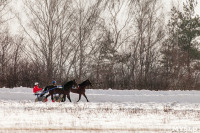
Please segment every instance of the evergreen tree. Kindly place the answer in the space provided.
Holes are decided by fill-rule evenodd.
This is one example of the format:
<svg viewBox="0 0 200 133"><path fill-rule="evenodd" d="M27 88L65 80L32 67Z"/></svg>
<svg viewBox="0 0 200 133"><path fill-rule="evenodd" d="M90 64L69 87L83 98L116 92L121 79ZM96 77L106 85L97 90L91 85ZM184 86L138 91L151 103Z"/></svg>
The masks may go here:
<svg viewBox="0 0 200 133"><path fill-rule="evenodd" d="M186 84L191 86L192 80L192 68L193 66L191 65L194 60L199 60L200 58L200 51L198 50L198 46L196 46L195 40L199 35L200 37L200 16L196 15L194 10L197 3L195 0L187 0L187 2L183 4L183 11L180 11L174 7L172 8L171 13L171 18L168 24L168 32L169 36L168 37L164 43L163 51L162 52L164 56L162 62L162 63L165 68L165 76L167 76L167 81L169 81L171 85L175 85L178 81L180 85L186 85L185 82ZM187 76L184 72L185 68L187 72ZM180 82L180 77L182 78ZM187 82L184 81L187 80Z"/></svg>

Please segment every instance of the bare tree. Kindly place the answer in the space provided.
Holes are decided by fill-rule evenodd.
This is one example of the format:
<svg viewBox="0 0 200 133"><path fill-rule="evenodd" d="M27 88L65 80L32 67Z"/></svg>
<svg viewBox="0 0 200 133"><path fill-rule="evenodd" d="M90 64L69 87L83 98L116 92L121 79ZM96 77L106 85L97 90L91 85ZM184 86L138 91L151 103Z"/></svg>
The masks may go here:
<svg viewBox="0 0 200 133"><path fill-rule="evenodd" d="M97 44L92 53L95 56L91 57L93 58L92 62L93 71L95 74L95 80L97 80L97 83L103 82L104 83L102 87L113 87L118 86L115 84L119 75L124 76L125 75L116 74L120 72L119 66L120 64L123 68L123 63L120 63L120 61L123 62L122 59L126 53L124 48L123 50L123 48L131 37L131 33L129 34L125 33L128 31L129 23L130 23L132 18L131 18L128 6L128 1L109 1L104 12L101 16L100 22L98 26L97 25L99 32L98 37L96 37L96 41L98 41L94 43Z"/></svg>
<svg viewBox="0 0 200 133"><path fill-rule="evenodd" d="M1 34L0 41L0 73L1 85L6 85L6 79L9 63L12 57L11 58L11 54L12 42L11 44L12 39L9 34L8 31L9 30L5 31L4 30L4 34Z"/></svg>
<svg viewBox="0 0 200 133"><path fill-rule="evenodd" d="M18 84L19 82L19 76L18 76L20 61L22 58L23 54L22 49L24 49L24 43L23 45L24 39L24 37L20 37L16 36L13 40L12 53L12 58L11 63L10 63L13 69L11 72L12 73L11 76L12 74L12 79L9 80L12 80L12 86L16 85L20 85Z"/></svg>
<svg viewBox="0 0 200 133"><path fill-rule="evenodd" d="M99 20L101 12L104 11L104 8L107 2L101 1L102 0L90 1L85 0L81 1L75 1L75 7L76 9L74 13L75 15L75 22L77 26L73 33L74 37L74 42L77 46L78 50L76 53L74 59L73 57L74 65L74 69L75 77L76 77L80 80L82 80L82 77L84 77L84 67L87 67L87 65L85 65L87 61L87 56L91 56L89 54L93 49L90 48L91 42L96 39L94 39L96 34L99 31L94 31Z"/></svg>
<svg viewBox="0 0 200 133"><path fill-rule="evenodd" d="M26 33L27 33L31 40L33 44L29 48L30 52L32 52L31 58L34 54L34 59L32 60L38 61L45 65L44 69L46 74L45 78L47 82L52 79L56 77L56 72L59 69L56 69L57 65L61 71L59 71L60 77L62 77L65 62L68 57L69 53L71 49L71 45L69 43L68 39L70 35L71 29L72 26L73 28L73 22L69 20L73 17L72 15L73 9L71 9L71 1L69 0L40 0L30 1L26 0L25 2L26 8L26 12L29 22L30 29L24 28L26 27L22 25Z"/></svg>
<svg viewBox="0 0 200 133"><path fill-rule="evenodd" d="M129 40L130 40L134 33L131 33L127 31L129 30L131 21L133 21L133 17L131 15L131 11L129 7L129 0L125 0L125 1L111 1L108 7L108 11L110 15L108 20L110 20L109 24L110 38L111 42L110 46L112 50L111 54L113 55L113 56L110 61L109 70L108 68L109 73L108 80L113 81L107 84L110 84L110 87L114 87L115 85L113 84L116 84L116 86L120 86L119 84L117 85L119 79L116 79L120 77L121 81L122 81L126 80L124 71L124 67L123 67L125 59L123 58L129 54L125 48Z"/></svg>
<svg viewBox="0 0 200 133"><path fill-rule="evenodd" d="M10 2L10 0L1 0L0 3L0 25L1 25L8 21L9 19L10 21L10 18L6 16L8 14L9 10L7 8Z"/></svg>
<svg viewBox="0 0 200 133"><path fill-rule="evenodd" d="M141 88L145 88L149 87L151 88L153 84L153 82L156 82L155 78L153 74L155 73L154 70L158 65L159 57L159 53L160 43L161 43L164 36L163 32L162 23L163 23L161 15L159 16L160 9L159 2L156 0L143 0L141 1L135 1L137 2L131 4L132 9L134 9L133 13L135 14L135 23L132 23L136 25L137 26L133 29L136 33L135 37L132 42L131 46L132 52L131 69L130 71L132 76L133 76L131 81L133 82L133 86L137 86Z"/></svg>
<svg viewBox="0 0 200 133"><path fill-rule="evenodd" d="M23 37L11 37L10 33L7 31L8 32L4 32L4 36L1 36L0 41L1 39L0 46L0 74L1 72L0 79L1 85L3 85L11 87L16 86L19 80L18 79L19 63L22 58L21 57L23 54L22 50L24 45L23 44Z"/></svg>

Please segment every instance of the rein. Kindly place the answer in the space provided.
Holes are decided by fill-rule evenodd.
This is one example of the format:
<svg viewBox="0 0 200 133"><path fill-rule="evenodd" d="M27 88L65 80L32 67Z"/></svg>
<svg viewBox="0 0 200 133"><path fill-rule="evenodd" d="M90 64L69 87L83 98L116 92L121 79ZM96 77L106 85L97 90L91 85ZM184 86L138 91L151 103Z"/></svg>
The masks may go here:
<svg viewBox="0 0 200 133"><path fill-rule="evenodd" d="M58 88L58 86L55 87L42 92L40 95L44 94L50 91L55 89ZM62 90L63 90L63 87L62 87ZM59 87L61 87L59 86Z"/></svg>

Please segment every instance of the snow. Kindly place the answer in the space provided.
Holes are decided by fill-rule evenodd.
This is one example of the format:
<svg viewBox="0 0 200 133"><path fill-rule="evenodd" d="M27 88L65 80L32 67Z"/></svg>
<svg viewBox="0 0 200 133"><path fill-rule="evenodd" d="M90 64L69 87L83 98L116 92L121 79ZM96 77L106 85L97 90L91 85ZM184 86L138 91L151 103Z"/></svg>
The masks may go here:
<svg viewBox="0 0 200 133"><path fill-rule="evenodd" d="M90 89L86 90L86 94L90 102L86 102L85 98L82 95L81 102L75 102L79 99L77 94L70 93L73 102L71 103L67 100L65 103L51 102L50 97L48 98L48 102L44 103L40 102L34 102L35 96L33 95L32 88L20 87L12 89L4 88L0 88L0 132L10 132L8 133L18 132L74 132L78 133L87 132L95 133L100 132L108 133L113 132L128 133L126 132L147 133L155 132L160 133L172 133L187 132L196 133L200 132L200 91L159 91L137 90L111 90L113 89L105 90L102 89L98 90Z"/></svg>

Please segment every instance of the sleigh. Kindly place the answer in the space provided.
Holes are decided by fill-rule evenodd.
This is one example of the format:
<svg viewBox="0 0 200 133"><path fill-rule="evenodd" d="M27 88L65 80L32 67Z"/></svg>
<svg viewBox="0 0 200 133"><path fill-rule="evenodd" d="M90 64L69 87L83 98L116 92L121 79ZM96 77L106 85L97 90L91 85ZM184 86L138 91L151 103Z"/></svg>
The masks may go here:
<svg viewBox="0 0 200 133"><path fill-rule="evenodd" d="M35 102L36 102L40 101L45 102L46 97L45 96L41 96L42 93L37 93L33 94L36 96Z"/></svg>
<svg viewBox="0 0 200 133"><path fill-rule="evenodd" d="M56 87L49 89L47 89L40 93L36 93L34 94L36 97L35 102L40 102L38 101L46 102L47 101L46 96L45 94L50 92L48 91L51 91L55 89L61 89L64 87L60 86L56 86ZM53 96L53 100L57 102L60 102L62 100L63 96L64 95L59 95L59 96L55 93Z"/></svg>

